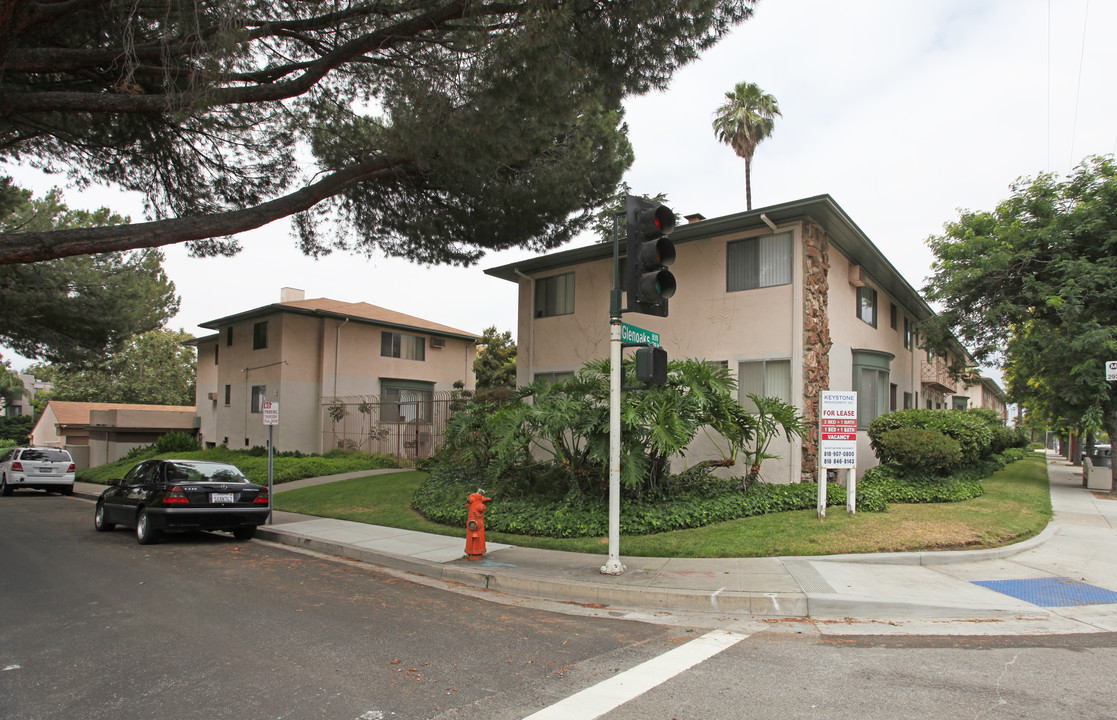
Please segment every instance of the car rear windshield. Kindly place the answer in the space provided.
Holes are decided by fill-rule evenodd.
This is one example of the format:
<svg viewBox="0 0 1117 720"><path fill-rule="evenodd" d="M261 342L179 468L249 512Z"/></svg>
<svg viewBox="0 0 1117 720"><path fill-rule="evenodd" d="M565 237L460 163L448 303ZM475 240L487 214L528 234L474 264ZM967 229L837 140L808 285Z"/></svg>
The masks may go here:
<svg viewBox="0 0 1117 720"><path fill-rule="evenodd" d="M236 467L230 464L177 462L168 465L167 476L168 480L192 482L246 483L250 482Z"/></svg>
<svg viewBox="0 0 1117 720"><path fill-rule="evenodd" d="M27 461L71 462L71 457L67 451L55 449L25 449L20 456L20 460Z"/></svg>

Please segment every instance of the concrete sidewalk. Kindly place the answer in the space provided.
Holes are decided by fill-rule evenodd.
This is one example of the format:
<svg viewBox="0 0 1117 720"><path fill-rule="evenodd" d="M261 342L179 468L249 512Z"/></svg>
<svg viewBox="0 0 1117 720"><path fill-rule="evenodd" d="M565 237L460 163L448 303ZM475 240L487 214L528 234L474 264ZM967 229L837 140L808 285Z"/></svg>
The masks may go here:
<svg viewBox="0 0 1117 720"><path fill-rule="evenodd" d="M464 539L277 512L272 525L260 528L257 538L365 562L396 571L487 591L607 609L659 613L712 613L719 617L803 618L842 622L842 632L879 632L879 624L904 624L914 631L949 632L945 623L963 624L969 634L1059 633L1117 631L1117 500L1099 500L1082 486L1081 471L1056 455L1047 454L1055 519L1039 536L1011 546L988 550L836 556L720 559L621 557L628 570L618 577L599 573L606 556L533 549L490 543L484 561L470 562L464 558ZM277 492L330 479L318 478L277 487ZM79 494L97 486L77 487Z"/></svg>

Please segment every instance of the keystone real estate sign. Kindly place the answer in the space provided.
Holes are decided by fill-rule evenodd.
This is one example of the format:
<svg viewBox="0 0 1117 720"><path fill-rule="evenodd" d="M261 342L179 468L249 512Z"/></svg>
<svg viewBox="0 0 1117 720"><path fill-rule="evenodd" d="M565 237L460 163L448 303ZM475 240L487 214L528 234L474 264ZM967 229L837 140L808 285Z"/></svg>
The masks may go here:
<svg viewBox="0 0 1117 720"><path fill-rule="evenodd" d="M852 391L821 391L820 396L820 446L821 464L823 468L856 468L857 412L857 393Z"/></svg>

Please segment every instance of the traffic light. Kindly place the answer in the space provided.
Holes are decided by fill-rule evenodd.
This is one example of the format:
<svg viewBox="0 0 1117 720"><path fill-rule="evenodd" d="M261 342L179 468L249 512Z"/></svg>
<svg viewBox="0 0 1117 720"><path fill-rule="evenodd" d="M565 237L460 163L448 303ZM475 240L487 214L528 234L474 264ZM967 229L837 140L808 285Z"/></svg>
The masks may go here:
<svg viewBox="0 0 1117 720"><path fill-rule="evenodd" d="M663 385L667 383L668 365L667 351L658 347L643 347L636 350L635 361L635 373L637 381L653 385Z"/></svg>
<svg viewBox="0 0 1117 720"><path fill-rule="evenodd" d="M667 236L675 229L675 214L664 205L628 195L626 202L627 252L627 294L629 311L664 317L668 315L668 299L676 292L675 278L667 268L674 262L676 255L674 245Z"/></svg>

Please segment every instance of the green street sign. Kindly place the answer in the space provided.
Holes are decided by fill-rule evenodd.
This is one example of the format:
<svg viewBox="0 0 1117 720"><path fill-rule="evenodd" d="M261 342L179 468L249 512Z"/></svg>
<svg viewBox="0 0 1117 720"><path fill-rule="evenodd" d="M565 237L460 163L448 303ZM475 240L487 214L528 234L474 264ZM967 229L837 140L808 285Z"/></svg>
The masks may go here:
<svg viewBox="0 0 1117 720"><path fill-rule="evenodd" d="M660 347L660 334L622 322L622 329L621 338L623 343L649 343L656 347Z"/></svg>

